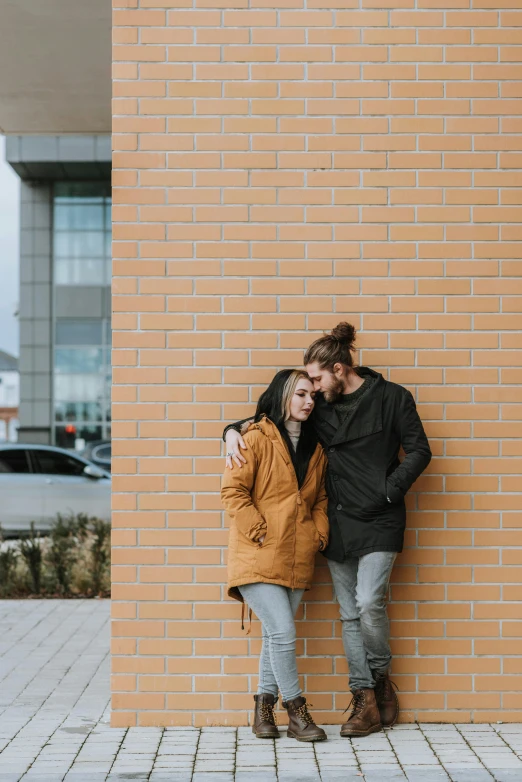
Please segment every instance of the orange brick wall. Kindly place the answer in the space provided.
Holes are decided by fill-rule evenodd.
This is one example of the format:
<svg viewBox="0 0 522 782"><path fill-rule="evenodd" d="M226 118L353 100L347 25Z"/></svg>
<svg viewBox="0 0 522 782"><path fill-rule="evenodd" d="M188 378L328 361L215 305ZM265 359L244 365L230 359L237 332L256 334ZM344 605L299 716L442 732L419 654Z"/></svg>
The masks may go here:
<svg viewBox="0 0 522 782"><path fill-rule="evenodd" d="M300 364L304 347L323 330L346 318L359 327L359 360L413 390L435 458L410 495L407 546L394 571L391 606L395 680L400 687L404 720L467 721L522 720L522 503L521 486L522 282L521 243L522 189L522 2L513 0L279 0L114 0L114 376L113 721L115 725L244 724L256 683L259 623L248 638L240 629L238 605L223 598L227 532L219 501L223 422L245 416L277 368ZM319 722L337 722L349 699L338 617L324 560L318 559L316 584L299 614L299 668Z"/></svg>

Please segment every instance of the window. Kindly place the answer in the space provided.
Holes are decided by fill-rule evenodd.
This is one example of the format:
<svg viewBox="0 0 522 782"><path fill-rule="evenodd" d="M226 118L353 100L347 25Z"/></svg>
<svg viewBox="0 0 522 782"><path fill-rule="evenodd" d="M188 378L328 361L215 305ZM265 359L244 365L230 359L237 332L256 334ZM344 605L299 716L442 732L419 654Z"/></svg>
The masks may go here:
<svg viewBox="0 0 522 782"><path fill-rule="evenodd" d="M111 410L110 405L110 354L111 336L110 321L96 316L89 317L87 310L82 317L56 318L54 325L54 384L53 393L54 415L54 442L61 447L82 450L87 442L110 437ZM111 228L111 191L109 182L58 182L54 184L53 201L53 236L54 280L56 286L110 286Z"/></svg>
<svg viewBox="0 0 522 782"><path fill-rule="evenodd" d="M81 320L76 320L65 318L56 320L55 335L55 345L71 345L93 346L103 344L103 328L104 324L102 320L87 319Z"/></svg>
<svg viewBox="0 0 522 782"><path fill-rule="evenodd" d="M32 453L36 463L39 472L47 474L58 475L78 476L83 473L85 466L82 462L69 455L45 450L33 450Z"/></svg>
<svg viewBox="0 0 522 782"><path fill-rule="evenodd" d="M72 373L101 373L104 369L104 357L102 349L94 348L57 348L55 351L55 372L63 374Z"/></svg>
<svg viewBox="0 0 522 782"><path fill-rule="evenodd" d="M101 445L93 448L91 456L99 461L110 463L111 461L111 445Z"/></svg>
<svg viewBox="0 0 522 782"><path fill-rule="evenodd" d="M108 439L110 435L111 409L110 346L110 324L108 320L89 320L57 319L55 326L54 371L54 400L55 444L67 448L83 447L83 443L98 439ZM70 425L65 427L59 425L65 423Z"/></svg>
<svg viewBox="0 0 522 782"><path fill-rule="evenodd" d="M56 285L110 285L111 204L110 185L103 182L92 183L56 183L54 189L53 234L54 274Z"/></svg>
<svg viewBox="0 0 522 782"><path fill-rule="evenodd" d="M0 450L0 473L30 473L26 450L22 449L14 449L10 450ZM20 501L24 501L22 497Z"/></svg>

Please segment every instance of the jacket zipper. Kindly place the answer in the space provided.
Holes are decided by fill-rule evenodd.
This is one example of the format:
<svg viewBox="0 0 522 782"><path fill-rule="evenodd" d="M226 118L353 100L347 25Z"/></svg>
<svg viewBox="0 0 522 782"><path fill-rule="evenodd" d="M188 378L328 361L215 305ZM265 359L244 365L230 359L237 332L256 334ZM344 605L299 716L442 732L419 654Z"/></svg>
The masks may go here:
<svg viewBox="0 0 522 782"><path fill-rule="evenodd" d="M300 489L297 481L297 477L292 464L290 470L293 475L297 489L295 522L294 527L294 543L293 556L292 579L292 592L295 588L295 570L296 548L297 525L298 507L302 502L301 491L307 483L313 473L313 469L319 460L321 451L319 450L318 454L314 460L309 463L307 474Z"/></svg>
<svg viewBox="0 0 522 782"><path fill-rule="evenodd" d="M296 502L296 511L294 529L294 545L293 556L292 579L292 592L295 588L295 577L296 555L296 546L297 530L297 526L298 506L302 504L301 491L298 487Z"/></svg>
<svg viewBox="0 0 522 782"><path fill-rule="evenodd" d="M300 488L299 487L295 473L292 466L292 472L294 475L297 488L296 507L296 511L294 529L294 549L293 556L292 579L292 592L295 588L296 545L298 506L302 504L302 500L301 491L307 483L310 477L313 473L313 469L317 463L320 457L320 450L318 455L314 461L310 462L305 480Z"/></svg>

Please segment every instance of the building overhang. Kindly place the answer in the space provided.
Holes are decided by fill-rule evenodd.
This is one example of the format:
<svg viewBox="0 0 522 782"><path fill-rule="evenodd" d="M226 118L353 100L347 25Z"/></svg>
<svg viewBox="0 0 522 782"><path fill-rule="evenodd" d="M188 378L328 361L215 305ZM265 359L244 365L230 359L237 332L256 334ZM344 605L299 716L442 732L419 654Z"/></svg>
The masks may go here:
<svg viewBox="0 0 522 782"><path fill-rule="evenodd" d="M6 160L23 180L110 180L111 172L111 135L11 135L6 138Z"/></svg>
<svg viewBox="0 0 522 782"><path fill-rule="evenodd" d="M0 132L6 134L56 134L79 133L83 134L110 133L111 125L111 0L0 0Z"/></svg>

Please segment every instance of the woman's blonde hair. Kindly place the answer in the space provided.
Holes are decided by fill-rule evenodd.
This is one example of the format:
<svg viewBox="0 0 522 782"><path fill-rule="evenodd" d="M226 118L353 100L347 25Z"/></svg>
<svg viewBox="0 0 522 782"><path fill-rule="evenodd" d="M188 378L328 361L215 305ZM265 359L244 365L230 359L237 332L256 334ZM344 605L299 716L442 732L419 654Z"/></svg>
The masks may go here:
<svg viewBox="0 0 522 782"><path fill-rule="evenodd" d="M303 369L292 369L287 379L283 388L281 401L282 407L283 420L287 421L290 416L290 408L292 399L299 380L304 379L311 382L309 375Z"/></svg>
<svg viewBox="0 0 522 782"><path fill-rule="evenodd" d="M288 369L278 371L267 388L260 396L257 405L254 421L257 422L266 417L276 426L287 446L296 472L299 486L305 478L310 459L317 446L317 435L312 421L308 420L303 421L301 425L301 434L296 451L293 446L286 431L285 422L289 417L292 398L300 379L305 379L311 382L307 373L302 369Z"/></svg>

